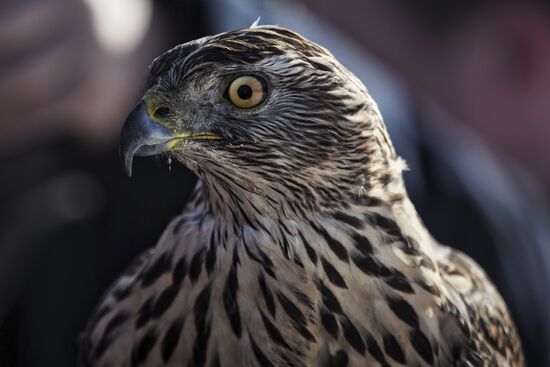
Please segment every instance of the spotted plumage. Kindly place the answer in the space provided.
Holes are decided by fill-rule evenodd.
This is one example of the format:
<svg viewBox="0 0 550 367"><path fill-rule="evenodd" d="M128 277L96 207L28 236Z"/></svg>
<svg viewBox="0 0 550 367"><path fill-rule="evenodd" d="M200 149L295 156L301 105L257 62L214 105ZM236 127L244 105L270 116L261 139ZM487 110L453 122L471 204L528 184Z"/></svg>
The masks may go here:
<svg viewBox="0 0 550 367"><path fill-rule="evenodd" d="M168 154L195 172L201 178L184 212L170 223L156 246L140 257L106 294L81 339L81 364L85 366L324 366L524 366L522 351L512 320L499 294L478 265L465 255L437 243L426 230L406 194L401 173L405 165L394 151L379 112L362 83L323 48L284 28L261 26L211 36L176 47L153 61L146 94L126 122L122 150L128 172L134 155Z"/></svg>

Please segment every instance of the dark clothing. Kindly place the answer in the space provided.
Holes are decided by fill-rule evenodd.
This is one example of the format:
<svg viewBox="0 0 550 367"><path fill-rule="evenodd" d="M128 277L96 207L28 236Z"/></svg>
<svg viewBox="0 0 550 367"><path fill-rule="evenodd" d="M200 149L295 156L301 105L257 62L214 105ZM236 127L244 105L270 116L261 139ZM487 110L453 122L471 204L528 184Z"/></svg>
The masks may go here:
<svg viewBox="0 0 550 367"><path fill-rule="evenodd" d="M180 165L174 164L170 171L164 160L135 160L135 176L128 180L121 169L116 148L95 154L80 148L75 142L60 142L41 146L1 162L0 189L2 221L0 231L4 233L17 231L11 240L19 241L17 248L24 249L21 264L17 264L18 271L11 275L24 291L15 295L17 300L0 332L0 359L2 367L10 364L19 366L74 366L76 359L76 338L101 295L132 259L145 249L154 245L168 222L180 212L195 181L194 177ZM15 216L19 229L7 228L6 224L15 223L10 216ZM45 227L35 222L42 220L52 222ZM67 203L74 208L63 208ZM56 192L56 186L63 188Z"/></svg>

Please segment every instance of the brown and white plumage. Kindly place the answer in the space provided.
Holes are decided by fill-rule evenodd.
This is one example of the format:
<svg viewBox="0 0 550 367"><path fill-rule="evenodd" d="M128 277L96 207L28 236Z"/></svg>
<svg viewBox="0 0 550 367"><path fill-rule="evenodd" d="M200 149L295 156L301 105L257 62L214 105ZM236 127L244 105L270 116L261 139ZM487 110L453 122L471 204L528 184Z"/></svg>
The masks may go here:
<svg viewBox="0 0 550 367"><path fill-rule="evenodd" d="M183 214L171 222L156 246L141 257L107 292L81 339L81 364L94 366L404 366L524 366L520 342L503 300L480 268L470 258L434 241L423 225L406 193L401 174L404 164L394 151L377 108L360 81L339 64L328 51L285 29L265 26L225 33L191 42L168 51L153 63L147 93L129 117L123 133L123 154L130 173L132 156L165 153L183 162L201 178ZM248 85L236 94L235 82Z"/></svg>

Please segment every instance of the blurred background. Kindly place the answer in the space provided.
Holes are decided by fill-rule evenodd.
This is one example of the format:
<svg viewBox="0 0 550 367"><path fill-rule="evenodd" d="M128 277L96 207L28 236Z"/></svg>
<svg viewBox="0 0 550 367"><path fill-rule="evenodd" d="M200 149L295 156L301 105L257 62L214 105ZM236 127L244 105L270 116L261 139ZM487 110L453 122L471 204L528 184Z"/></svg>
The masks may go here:
<svg viewBox="0 0 550 367"><path fill-rule="evenodd" d="M550 163L550 5L544 0L467 0L451 2L432 0L308 0L293 2L282 0L1 0L0 5L0 366L75 366L77 338L100 295L133 258L156 241L167 222L181 210L196 179L183 167L157 159L137 159L132 180L124 176L118 157L118 135L124 119L142 93L150 62L155 56L177 44L212 33L247 27L260 15L261 23L286 26L329 48L341 62L362 79L378 103L399 154L408 161L411 171L404 173L408 190L423 220L438 240L467 252L485 268L505 298L517 323L530 366L550 366Z"/></svg>

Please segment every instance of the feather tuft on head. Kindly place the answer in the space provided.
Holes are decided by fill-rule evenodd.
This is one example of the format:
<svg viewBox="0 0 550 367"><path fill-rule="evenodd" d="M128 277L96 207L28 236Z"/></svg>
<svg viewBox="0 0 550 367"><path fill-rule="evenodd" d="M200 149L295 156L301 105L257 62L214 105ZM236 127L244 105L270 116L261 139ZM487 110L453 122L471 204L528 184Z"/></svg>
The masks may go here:
<svg viewBox="0 0 550 367"><path fill-rule="evenodd" d="M259 27L259 23L261 18L261 16L257 16L259 17L254 21L250 27L252 29L257 28Z"/></svg>

